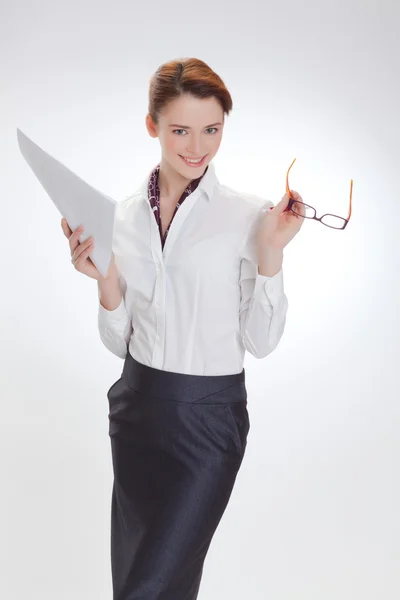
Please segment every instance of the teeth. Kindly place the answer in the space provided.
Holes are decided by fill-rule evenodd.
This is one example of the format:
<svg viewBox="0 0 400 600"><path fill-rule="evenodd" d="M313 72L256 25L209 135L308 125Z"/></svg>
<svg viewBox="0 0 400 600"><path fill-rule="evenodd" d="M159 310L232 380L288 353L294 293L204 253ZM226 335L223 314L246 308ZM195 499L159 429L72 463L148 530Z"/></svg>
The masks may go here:
<svg viewBox="0 0 400 600"><path fill-rule="evenodd" d="M194 164L198 163L202 161L202 158L196 160L185 158L187 157L183 157L187 162L194 163Z"/></svg>

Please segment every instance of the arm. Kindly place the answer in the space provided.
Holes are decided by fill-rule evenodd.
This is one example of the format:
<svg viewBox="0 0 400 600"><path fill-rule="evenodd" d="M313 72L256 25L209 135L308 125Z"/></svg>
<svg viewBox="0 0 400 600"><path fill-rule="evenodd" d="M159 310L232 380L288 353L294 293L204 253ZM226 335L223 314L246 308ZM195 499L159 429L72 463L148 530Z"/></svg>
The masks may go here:
<svg viewBox="0 0 400 600"><path fill-rule="evenodd" d="M98 326L100 337L104 345L114 354L119 357L124 359L127 354L129 341L133 330L131 320L125 305L126 281L120 274L115 274L109 278L103 278L98 281L98 295L99 299L98 314Z"/></svg>
<svg viewBox="0 0 400 600"><path fill-rule="evenodd" d="M241 334L245 348L256 358L264 358L276 348L283 334L288 306L288 301L284 291L283 272L282 268L283 256L283 250L265 249L262 254L258 253L256 242L256 233L260 217L264 214L260 211L252 221L243 243L241 252L240 281L241 297L239 317Z"/></svg>

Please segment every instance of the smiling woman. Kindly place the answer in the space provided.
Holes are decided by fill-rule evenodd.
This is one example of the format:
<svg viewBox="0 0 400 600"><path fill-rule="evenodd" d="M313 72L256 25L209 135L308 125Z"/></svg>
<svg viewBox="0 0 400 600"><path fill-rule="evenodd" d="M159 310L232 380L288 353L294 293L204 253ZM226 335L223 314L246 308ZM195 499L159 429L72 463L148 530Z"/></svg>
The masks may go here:
<svg viewBox="0 0 400 600"><path fill-rule="evenodd" d="M198 595L206 554L229 500L245 452L250 425L243 362L246 349L259 359L273 351L282 336L287 308L281 269L273 278L259 274L253 237L264 205L270 203L220 185L212 161L220 147L225 119L232 108L232 99L221 78L203 61L193 58L163 64L151 78L146 126L150 136L159 140L162 158L146 177L138 191L118 205L115 225L114 252L123 294L119 305L107 311L104 300L115 282L100 282L99 331L104 344L115 354L125 359L121 377L108 391L111 447L114 473L111 528L111 551L114 600L195 600Z"/></svg>

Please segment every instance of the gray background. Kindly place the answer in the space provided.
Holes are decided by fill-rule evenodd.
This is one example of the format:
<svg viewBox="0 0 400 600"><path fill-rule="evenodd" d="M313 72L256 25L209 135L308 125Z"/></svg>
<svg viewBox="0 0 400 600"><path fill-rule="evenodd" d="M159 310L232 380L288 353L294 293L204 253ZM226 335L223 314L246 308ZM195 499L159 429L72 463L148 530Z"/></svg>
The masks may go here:
<svg viewBox="0 0 400 600"><path fill-rule="evenodd" d="M177 57L200 57L221 76L233 96L234 110L226 121L222 145L214 163L221 183L277 201L285 194L285 172L296 156L289 184L322 214L330 211L347 217L350 178L354 180L352 220L345 231L335 231L309 220L284 252L285 289L290 303L285 332L277 350L261 361L247 354L245 362L251 427L246 455L230 502L207 556L199 599L308 600L396 600L400 595L399 358L398 222L400 9L397 1L267 2L155 2L149 3L89 1L0 2L1 245L0 596L9 600L110 600L109 527L112 475L106 391L119 376L123 362L107 351L97 335L97 282L77 273L71 265L68 243L61 230L60 215L18 151L16 127L94 186L118 200L132 193L160 158L159 141L149 137L145 127L149 78L160 64Z"/></svg>

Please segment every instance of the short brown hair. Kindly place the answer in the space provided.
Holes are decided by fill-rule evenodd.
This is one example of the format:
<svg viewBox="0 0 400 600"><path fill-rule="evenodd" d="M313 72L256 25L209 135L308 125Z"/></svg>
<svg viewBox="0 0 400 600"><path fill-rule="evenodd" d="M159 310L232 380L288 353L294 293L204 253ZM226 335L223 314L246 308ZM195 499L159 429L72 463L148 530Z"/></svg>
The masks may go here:
<svg viewBox="0 0 400 600"><path fill-rule="evenodd" d="M233 105L231 96L222 79L202 60L195 58L184 58L170 61L161 65L150 79L148 111L154 123L158 124L160 113L170 101L187 93L199 99L213 97L218 100L225 114L229 115Z"/></svg>

